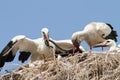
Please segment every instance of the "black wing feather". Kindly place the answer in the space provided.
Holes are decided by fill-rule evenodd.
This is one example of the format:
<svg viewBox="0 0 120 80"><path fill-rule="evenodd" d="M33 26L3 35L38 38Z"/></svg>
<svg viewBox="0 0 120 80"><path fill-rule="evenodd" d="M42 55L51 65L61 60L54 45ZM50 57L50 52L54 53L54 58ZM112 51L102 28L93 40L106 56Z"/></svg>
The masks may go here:
<svg viewBox="0 0 120 80"><path fill-rule="evenodd" d="M20 52L19 58L19 62L20 61L23 63L28 59L31 54L30 52Z"/></svg>
<svg viewBox="0 0 120 80"><path fill-rule="evenodd" d="M11 51L7 54L6 54L12 47L16 42L10 41L3 49L0 55L0 67L3 67L6 61L7 62L13 61L13 60L15 56L15 54L14 56L12 51Z"/></svg>
<svg viewBox="0 0 120 80"><path fill-rule="evenodd" d="M118 36L117 31L113 30L113 28L111 24L107 23L106 23L111 29L112 30L110 34L104 38L107 39L111 39L116 41L117 43L117 38Z"/></svg>

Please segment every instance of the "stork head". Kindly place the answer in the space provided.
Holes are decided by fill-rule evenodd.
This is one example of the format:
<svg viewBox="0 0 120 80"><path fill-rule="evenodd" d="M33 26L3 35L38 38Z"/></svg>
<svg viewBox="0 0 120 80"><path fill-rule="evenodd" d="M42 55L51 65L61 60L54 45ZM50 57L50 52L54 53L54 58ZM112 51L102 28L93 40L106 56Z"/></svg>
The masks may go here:
<svg viewBox="0 0 120 80"><path fill-rule="evenodd" d="M83 40L84 39L83 35L80 34L80 32L75 32L74 34L73 32L72 38L72 42L74 46L74 48L79 49L80 44Z"/></svg>
<svg viewBox="0 0 120 80"><path fill-rule="evenodd" d="M48 28L42 28L41 31L46 45L49 46L49 32Z"/></svg>
<svg viewBox="0 0 120 80"><path fill-rule="evenodd" d="M106 40L103 42L95 45L94 47L109 47L116 46L116 44L114 40L110 39Z"/></svg>

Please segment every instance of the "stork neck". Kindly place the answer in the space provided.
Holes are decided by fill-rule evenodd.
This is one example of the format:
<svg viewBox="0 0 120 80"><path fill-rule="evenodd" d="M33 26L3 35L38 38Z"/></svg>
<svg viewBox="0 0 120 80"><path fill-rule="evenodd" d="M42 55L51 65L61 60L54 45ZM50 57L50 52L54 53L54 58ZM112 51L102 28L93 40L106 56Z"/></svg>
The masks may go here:
<svg viewBox="0 0 120 80"><path fill-rule="evenodd" d="M79 32L78 33L78 39L80 39L80 41L86 40L84 39L88 36L87 35L85 31L81 31Z"/></svg>
<svg viewBox="0 0 120 80"><path fill-rule="evenodd" d="M109 50L110 51L112 51L116 49L116 43L115 43L113 44L112 44Z"/></svg>

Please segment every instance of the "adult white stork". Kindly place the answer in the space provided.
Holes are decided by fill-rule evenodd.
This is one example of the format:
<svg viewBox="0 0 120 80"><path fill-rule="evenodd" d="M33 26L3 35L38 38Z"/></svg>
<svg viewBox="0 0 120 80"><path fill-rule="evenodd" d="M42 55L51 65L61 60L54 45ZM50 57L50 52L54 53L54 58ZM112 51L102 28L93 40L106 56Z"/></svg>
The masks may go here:
<svg viewBox="0 0 120 80"><path fill-rule="evenodd" d="M85 40L85 43L86 41L89 46L90 48L90 54L94 45L104 41L107 39L112 39L116 41L117 41L116 36L117 38L117 32L113 30L113 28L110 24L101 22L93 22L91 23L86 26L85 27L83 31L80 31L73 33L72 37L72 41L75 48L78 48L81 42Z"/></svg>
<svg viewBox="0 0 120 80"><path fill-rule="evenodd" d="M27 38L26 36L22 35L15 36L5 47L2 51L0 55L0 67L3 67L5 63L5 62L9 62L13 61L14 58L18 50L20 51L19 60L19 61L23 62L22 63L26 61L31 54L31 61L40 60L42 60L48 58L54 58L55 56L55 45L53 43L49 42L49 38L48 29L46 28L44 28L41 30L42 34L42 38L34 39Z"/></svg>
<svg viewBox="0 0 120 80"><path fill-rule="evenodd" d="M94 47L109 47L109 50L107 51L113 51L120 52L120 45L117 46L115 41L111 39L107 39L109 40L106 40L103 42L95 45Z"/></svg>

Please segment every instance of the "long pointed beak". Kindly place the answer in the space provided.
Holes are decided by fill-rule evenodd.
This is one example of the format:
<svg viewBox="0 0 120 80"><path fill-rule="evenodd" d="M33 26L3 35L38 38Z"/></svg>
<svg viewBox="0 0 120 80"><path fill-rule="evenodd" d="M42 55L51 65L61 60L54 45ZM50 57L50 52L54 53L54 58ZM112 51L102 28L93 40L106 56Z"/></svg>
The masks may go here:
<svg viewBox="0 0 120 80"><path fill-rule="evenodd" d="M106 47L107 46L106 43L102 42L103 43L96 44L94 47L94 48L99 47Z"/></svg>
<svg viewBox="0 0 120 80"><path fill-rule="evenodd" d="M78 49L80 45L81 42L75 42L74 44L74 48L75 47Z"/></svg>
<svg viewBox="0 0 120 80"><path fill-rule="evenodd" d="M79 51L79 47L81 42L73 42L74 47L73 48L73 53L74 55L76 49L77 50Z"/></svg>
<svg viewBox="0 0 120 80"><path fill-rule="evenodd" d="M48 46L49 46L49 37L48 33L44 33L45 44Z"/></svg>

